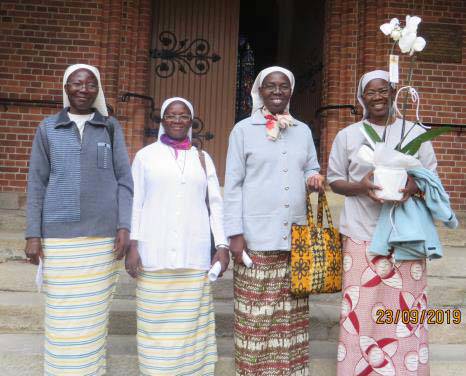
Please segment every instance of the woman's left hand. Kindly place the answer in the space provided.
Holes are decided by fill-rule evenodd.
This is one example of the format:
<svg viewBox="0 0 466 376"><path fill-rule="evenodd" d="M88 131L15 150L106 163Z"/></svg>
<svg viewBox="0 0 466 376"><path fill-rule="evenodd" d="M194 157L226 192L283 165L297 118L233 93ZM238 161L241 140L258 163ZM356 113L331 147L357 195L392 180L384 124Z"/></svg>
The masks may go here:
<svg viewBox="0 0 466 376"><path fill-rule="evenodd" d="M221 264L221 270L219 274L220 278L227 269L230 261L229 251L227 248L223 247L219 247L213 257L212 262L212 267L218 260Z"/></svg>
<svg viewBox="0 0 466 376"><path fill-rule="evenodd" d="M130 242L129 230L123 228L118 230L115 239L114 247L113 250L116 256L116 260L121 260L126 254L129 248Z"/></svg>
<svg viewBox="0 0 466 376"><path fill-rule="evenodd" d="M403 194L403 196L399 202L402 203L406 202L411 196L419 192L420 191L416 183L414 178L412 176L408 175L408 177L406 185L404 189L400 189L400 192L404 193Z"/></svg>
<svg viewBox="0 0 466 376"><path fill-rule="evenodd" d="M323 192L324 188L325 177L319 174L317 174L310 176L307 180L307 185L309 189L310 190L314 192Z"/></svg>

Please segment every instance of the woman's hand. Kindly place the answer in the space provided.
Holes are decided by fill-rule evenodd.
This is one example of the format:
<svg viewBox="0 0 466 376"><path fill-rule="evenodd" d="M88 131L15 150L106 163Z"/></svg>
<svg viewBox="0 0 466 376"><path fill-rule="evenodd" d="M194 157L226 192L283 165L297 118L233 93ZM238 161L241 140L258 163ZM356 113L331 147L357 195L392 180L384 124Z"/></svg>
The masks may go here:
<svg viewBox="0 0 466 376"><path fill-rule="evenodd" d="M131 242L129 251L126 254L125 262L125 266L126 270L128 273L132 278L136 278L138 274L142 269L142 264L137 245L137 241L132 240Z"/></svg>
<svg viewBox="0 0 466 376"><path fill-rule="evenodd" d="M313 192L323 192L324 188L325 177L319 174L316 174L311 176L307 179L307 183L308 189L312 191Z"/></svg>
<svg viewBox="0 0 466 376"><path fill-rule="evenodd" d="M218 277L222 277L223 274L227 269L230 261L229 252L228 248L224 247L218 247L216 252L212 260L212 266L218 261L220 262L221 266L221 270L218 276Z"/></svg>
<svg viewBox="0 0 466 376"><path fill-rule="evenodd" d="M412 176L408 175L408 177L406 185L404 189L400 189L400 192L404 193L403 194L403 196L399 202L402 203L406 202L411 196L419 192L420 191L416 183L414 178Z"/></svg>
<svg viewBox="0 0 466 376"><path fill-rule="evenodd" d="M39 259L44 257L43 256L43 252L42 247L41 238L37 237L32 237L34 238L28 238L26 242L25 251L24 249L25 253L26 256L32 264L38 265L39 263Z"/></svg>
<svg viewBox="0 0 466 376"><path fill-rule="evenodd" d="M117 260L121 260L124 257L128 250L130 245L130 241L129 232L127 229L122 228L118 230L116 235L115 240L113 251L115 252L116 258Z"/></svg>
<svg viewBox="0 0 466 376"><path fill-rule="evenodd" d="M363 177L363 179L358 183L359 185L360 194L365 194L371 198L374 201L382 204L384 201L375 195L375 190L382 190L383 188L374 184L373 181L373 171L371 171Z"/></svg>
<svg viewBox="0 0 466 376"><path fill-rule="evenodd" d="M239 234L231 237L230 238L230 251L235 262L236 263L240 264L244 264L242 260L242 253L247 249L247 245L245 240L243 234Z"/></svg>

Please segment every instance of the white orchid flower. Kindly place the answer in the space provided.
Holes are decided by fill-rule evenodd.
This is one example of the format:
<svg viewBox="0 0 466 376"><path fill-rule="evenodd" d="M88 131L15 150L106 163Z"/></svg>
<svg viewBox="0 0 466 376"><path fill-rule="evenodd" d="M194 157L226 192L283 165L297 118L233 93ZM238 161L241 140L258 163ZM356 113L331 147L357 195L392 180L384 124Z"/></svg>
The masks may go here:
<svg viewBox="0 0 466 376"><path fill-rule="evenodd" d="M402 53L408 53L412 56L414 52L418 52L422 51L425 47L426 43L425 39L417 36L417 30L418 26L421 21L421 18L416 16L412 17L408 15L406 17L406 26L402 29L401 33L401 37L398 42L398 44Z"/></svg>
<svg viewBox="0 0 466 376"><path fill-rule="evenodd" d="M395 41L399 40L401 36L401 32L399 20L396 18L392 18L390 22L391 23L386 23L380 26L380 30L386 35L390 35L391 38Z"/></svg>
<svg viewBox="0 0 466 376"><path fill-rule="evenodd" d="M419 24L422 20L420 17L416 16L410 17L412 16L407 15L406 18L406 24L404 29L403 30L404 32L411 33L417 33L418 26Z"/></svg>
<svg viewBox="0 0 466 376"><path fill-rule="evenodd" d="M402 53L407 53L411 52L411 50L415 42L417 37L416 33L408 33L404 32L403 34L402 32L402 36L398 42L399 47Z"/></svg>
<svg viewBox="0 0 466 376"><path fill-rule="evenodd" d="M408 53L412 56L414 52L418 52L422 51L425 47L426 43L425 39L421 37L417 37L415 33L410 33L402 36L398 42L400 49L402 53Z"/></svg>

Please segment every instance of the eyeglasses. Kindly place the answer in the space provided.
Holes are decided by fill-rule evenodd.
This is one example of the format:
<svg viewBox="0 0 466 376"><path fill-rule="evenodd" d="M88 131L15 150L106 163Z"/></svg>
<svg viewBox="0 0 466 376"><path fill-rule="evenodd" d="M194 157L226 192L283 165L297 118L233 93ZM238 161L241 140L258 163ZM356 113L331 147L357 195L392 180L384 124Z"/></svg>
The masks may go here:
<svg viewBox="0 0 466 376"><path fill-rule="evenodd" d="M191 120L191 116L189 115L164 115L164 120L171 122L187 122Z"/></svg>
<svg viewBox="0 0 466 376"><path fill-rule="evenodd" d="M68 85L74 90L81 90L84 88L85 88L89 91L98 91L99 87L97 83L90 82L86 83L82 82L68 82L67 85Z"/></svg>
<svg viewBox="0 0 466 376"><path fill-rule="evenodd" d="M372 98L376 96L378 94L383 97L388 97L388 96L390 92L390 88L388 87L377 90L369 90L363 94L364 96L368 98Z"/></svg>
<svg viewBox="0 0 466 376"><path fill-rule="evenodd" d="M291 89L291 87L289 85L285 84L277 85L271 84L267 84L262 86L262 89L270 92L274 92L277 90L283 92L290 91Z"/></svg>

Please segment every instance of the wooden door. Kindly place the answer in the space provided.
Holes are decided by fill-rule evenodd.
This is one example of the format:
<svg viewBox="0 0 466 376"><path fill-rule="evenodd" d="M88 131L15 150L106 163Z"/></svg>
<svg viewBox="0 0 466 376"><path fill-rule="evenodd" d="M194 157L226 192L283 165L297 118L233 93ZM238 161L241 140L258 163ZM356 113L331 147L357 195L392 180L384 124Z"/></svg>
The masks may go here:
<svg viewBox="0 0 466 376"><path fill-rule="evenodd" d="M157 0L154 5L154 24L152 40L151 79L151 94L155 100L156 107L160 107L164 99L174 96L184 97L193 103L195 113L204 123L204 130L213 134L214 138L209 141L203 141L203 148L207 150L214 160L219 178L223 182L226 155L229 133L234 124L235 106L237 51L239 19L239 0ZM206 58L195 59L196 55L206 55Z"/></svg>

